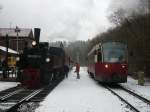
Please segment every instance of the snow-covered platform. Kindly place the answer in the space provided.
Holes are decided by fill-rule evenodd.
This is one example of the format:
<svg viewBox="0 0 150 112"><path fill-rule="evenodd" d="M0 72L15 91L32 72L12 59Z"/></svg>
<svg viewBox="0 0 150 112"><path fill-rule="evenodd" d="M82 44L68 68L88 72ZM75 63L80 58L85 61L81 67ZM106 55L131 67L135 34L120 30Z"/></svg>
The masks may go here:
<svg viewBox="0 0 150 112"><path fill-rule="evenodd" d="M2 91L6 89L14 87L18 85L20 83L16 82L8 82L0 81L0 91Z"/></svg>
<svg viewBox="0 0 150 112"><path fill-rule="evenodd" d="M136 80L129 76L128 79L127 83L120 84L122 85L128 89L140 95L141 96L145 97L145 98L150 100L150 82L146 82L145 81L144 86L138 85L138 80Z"/></svg>
<svg viewBox="0 0 150 112"><path fill-rule="evenodd" d="M72 72L75 70L73 70L69 73L69 77L67 78L63 81L46 97L45 101L44 101L40 103L40 107L36 109L36 112L122 112L131 111L125 107L125 106L119 99L106 89L102 87L102 86L92 79L91 79L87 73L87 71L86 67L81 67L80 73L81 77L80 79L76 79L76 73Z"/></svg>
<svg viewBox="0 0 150 112"><path fill-rule="evenodd" d="M87 68L85 67L81 67L80 73L81 77L80 79L76 79L76 72L75 74L73 69L69 74L69 77L65 79L48 95L43 102L40 103L40 107L36 109L36 112L128 112L126 111L131 112L126 106L126 105L110 92L99 84L99 83L90 78L88 74L87 73ZM150 100L150 83L146 82L143 86L138 85L138 81L133 79L130 77L128 77L128 82L121 85L145 97ZM0 91L13 87L17 86L19 83L13 82L8 82L0 81Z"/></svg>

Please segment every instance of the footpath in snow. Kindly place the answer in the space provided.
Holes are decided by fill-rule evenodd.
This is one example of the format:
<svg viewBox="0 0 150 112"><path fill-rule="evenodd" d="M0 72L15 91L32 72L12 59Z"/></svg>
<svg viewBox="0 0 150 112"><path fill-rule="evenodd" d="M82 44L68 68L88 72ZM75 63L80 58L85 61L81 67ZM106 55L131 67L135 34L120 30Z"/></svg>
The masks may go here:
<svg viewBox="0 0 150 112"><path fill-rule="evenodd" d="M89 76L87 73L86 67L81 67L80 73L81 77L80 79L76 79L76 73L72 72L75 70L73 70L69 73L69 77L64 80L47 96L44 101L40 103L40 107L36 109L36 112L128 112L126 111L130 112L130 110L126 108L124 104L115 96L114 95L95 81L89 77Z"/></svg>

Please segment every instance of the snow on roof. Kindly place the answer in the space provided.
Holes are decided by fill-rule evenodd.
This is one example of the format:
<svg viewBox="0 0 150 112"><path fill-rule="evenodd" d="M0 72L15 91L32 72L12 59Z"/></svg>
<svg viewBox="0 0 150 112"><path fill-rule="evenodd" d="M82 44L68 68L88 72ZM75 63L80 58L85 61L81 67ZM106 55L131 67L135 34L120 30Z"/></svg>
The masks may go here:
<svg viewBox="0 0 150 112"><path fill-rule="evenodd" d="M9 35L7 36L16 37L17 36L17 32L15 32L15 28L0 28L0 36L6 36L7 33ZM30 33L32 30L33 29L25 28L19 28L20 30L19 34L18 32L19 37L28 37Z"/></svg>
<svg viewBox="0 0 150 112"><path fill-rule="evenodd" d="M9 54L10 53L17 54L17 52L16 51L9 48L8 49ZM0 50L4 51L5 53L6 51L6 47L0 46Z"/></svg>
<svg viewBox="0 0 150 112"><path fill-rule="evenodd" d="M101 45L101 43L97 44L91 49L91 50L88 54L88 56L92 54L94 51L99 49Z"/></svg>

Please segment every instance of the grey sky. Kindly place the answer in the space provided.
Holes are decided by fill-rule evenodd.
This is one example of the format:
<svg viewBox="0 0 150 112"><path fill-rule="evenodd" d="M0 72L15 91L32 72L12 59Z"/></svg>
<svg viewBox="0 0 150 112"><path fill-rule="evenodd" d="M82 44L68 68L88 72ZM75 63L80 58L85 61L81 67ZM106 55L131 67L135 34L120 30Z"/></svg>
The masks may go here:
<svg viewBox="0 0 150 112"><path fill-rule="evenodd" d="M47 41L66 40L70 41L81 40L86 40L92 38L97 34L100 32L106 31L110 26L110 24L107 19L108 9L109 6L111 1L116 1L114 0L0 0L0 4L4 7L3 8L0 12L0 27L10 27L15 27L16 25L20 27L30 28L39 27L42 29L41 36L41 41Z"/></svg>

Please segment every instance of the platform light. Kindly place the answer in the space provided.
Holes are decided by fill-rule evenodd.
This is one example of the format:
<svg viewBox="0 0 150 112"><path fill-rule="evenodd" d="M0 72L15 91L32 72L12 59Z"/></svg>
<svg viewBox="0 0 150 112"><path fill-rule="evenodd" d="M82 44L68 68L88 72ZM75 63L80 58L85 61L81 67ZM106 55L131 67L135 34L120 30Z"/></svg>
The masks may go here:
<svg viewBox="0 0 150 112"><path fill-rule="evenodd" d="M20 61L20 57L16 57L16 61Z"/></svg>
<svg viewBox="0 0 150 112"><path fill-rule="evenodd" d="M108 68L108 64L105 64L105 68Z"/></svg>

